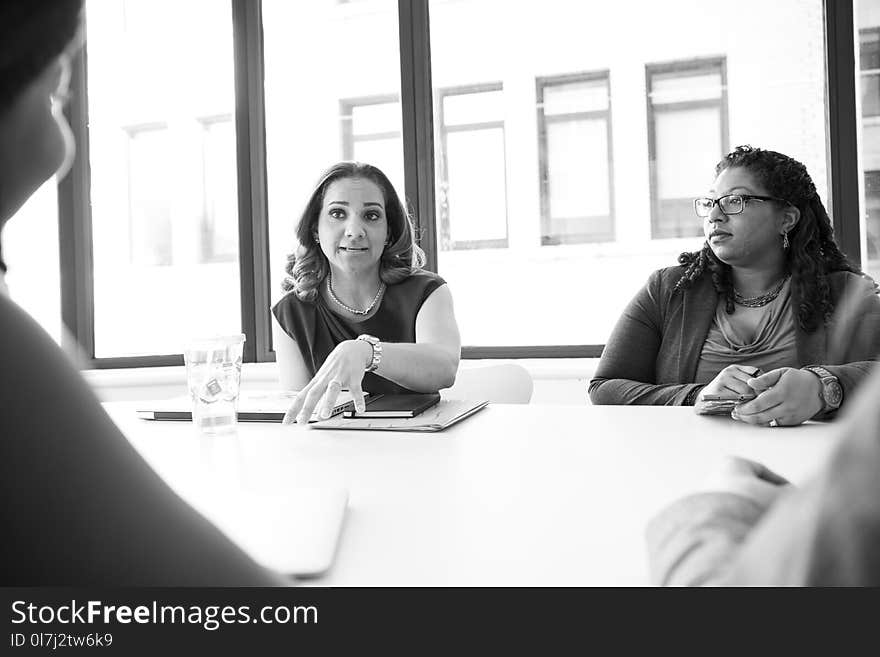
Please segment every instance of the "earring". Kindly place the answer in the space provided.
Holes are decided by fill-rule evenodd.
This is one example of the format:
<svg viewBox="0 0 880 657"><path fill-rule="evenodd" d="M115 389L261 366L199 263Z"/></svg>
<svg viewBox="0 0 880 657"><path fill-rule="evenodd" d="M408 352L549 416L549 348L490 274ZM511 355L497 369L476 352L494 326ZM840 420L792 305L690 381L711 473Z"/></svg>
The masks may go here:
<svg viewBox="0 0 880 657"><path fill-rule="evenodd" d="M313 237L315 244L320 244L320 241L317 235L314 235Z"/></svg>
<svg viewBox="0 0 880 657"><path fill-rule="evenodd" d="M787 232L783 232L783 250L788 250L790 246L790 243Z"/></svg>

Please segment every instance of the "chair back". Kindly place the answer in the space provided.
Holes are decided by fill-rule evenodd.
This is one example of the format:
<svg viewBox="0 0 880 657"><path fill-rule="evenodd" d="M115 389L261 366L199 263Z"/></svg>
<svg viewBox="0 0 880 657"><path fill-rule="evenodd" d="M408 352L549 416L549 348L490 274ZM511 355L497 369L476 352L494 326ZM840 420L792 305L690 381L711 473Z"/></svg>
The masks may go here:
<svg viewBox="0 0 880 657"><path fill-rule="evenodd" d="M533 391L533 383L530 373L522 366L515 363L496 363L498 364L478 365L459 367L454 385L447 389L440 391L444 398L453 399L486 399L493 403L528 404Z"/></svg>

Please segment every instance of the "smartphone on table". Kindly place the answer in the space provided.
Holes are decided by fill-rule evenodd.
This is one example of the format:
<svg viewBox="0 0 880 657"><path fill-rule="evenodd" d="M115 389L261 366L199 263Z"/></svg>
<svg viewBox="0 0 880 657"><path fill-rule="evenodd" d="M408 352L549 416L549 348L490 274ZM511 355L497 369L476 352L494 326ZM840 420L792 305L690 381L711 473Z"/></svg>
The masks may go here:
<svg viewBox="0 0 880 657"><path fill-rule="evenodd" d="M728 395L708 394L704 394L699 396L701 403L701 408L697 411L699 414L718 415L729 415L736 405L754 399L756 394L742 395L738 395L732 394Z"/></svg>

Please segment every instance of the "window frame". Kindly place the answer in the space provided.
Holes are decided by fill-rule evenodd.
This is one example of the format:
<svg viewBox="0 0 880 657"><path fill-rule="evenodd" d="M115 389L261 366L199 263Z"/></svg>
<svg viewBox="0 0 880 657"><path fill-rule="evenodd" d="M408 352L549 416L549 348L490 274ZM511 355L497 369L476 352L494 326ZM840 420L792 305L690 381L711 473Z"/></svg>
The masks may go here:
<svg viewBox="0 0 880 657"><path fill-rule="evenodd" d="M242 329L246 336L244 362L275 361L271 345L270 301L261 0L230 0L233 21L239 221L239 252L241 291ZM95 359L92 232L90 201L86 47L74 58L71 83L72 98L65 111L77 141L77 156L71 171L58 185L62 321L68 331L63 332L62 345L85 352L88 368L103 368L183 365L181 354ZM433 112L429 12L429 0L398 0L400 50L402 131L406 195L427 260L427 269L437 271ZM861 258L860 212L857 131L855 31L852 0L825 2L826 109L828 121L829 206L840 247L858 264ZM516 346L512 347L463 347L463 358L579 358L600 356L603 345Z"/></svg>
<svg viewBox="0 0 880 657"><path fill-rule="evenodd" d="M541 221L541 246L549 246L613 241L616 233L616 224L614 190L612 115L610 84L610 70L606 70L574 73L536 78L536 106L538 126L539 170ZM601 119L605 120L607 147L609 214L603 218L607 223L606 229L602 232L571 234L552 236L552 220L550 202L549 152L547 137L547 125L585 119ZM606 110L581 111L547 117L544 112L545 88L580 82L593 82L599 80L604 80L609 99ZM586 220L597 218L584 216L574 218Z"/></svg>

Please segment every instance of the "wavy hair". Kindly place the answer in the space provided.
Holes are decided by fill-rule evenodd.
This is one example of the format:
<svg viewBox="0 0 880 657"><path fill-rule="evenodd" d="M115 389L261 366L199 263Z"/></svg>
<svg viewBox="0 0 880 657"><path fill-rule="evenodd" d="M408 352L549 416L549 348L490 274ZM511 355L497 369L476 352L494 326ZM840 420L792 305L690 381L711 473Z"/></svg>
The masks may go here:
<svg viewBox="0 0 880 657"><path fill-rule="evenodd" d="M80 29L83 0L3 0L0 4L0 115L6 112L23 90L75 41Z"/></svg>
<svg viewBox="0 0 880 657"><path fill-rule="evenodd" d="M366 179L375 183L383 193L389 233L389 242L381 256L379 271L380 279L389 285L402 281L425 264L425 254L416 242L415 228L405 207L388 178L380 169L370 164L351 161L342 161L333 165L323 173L310 196L296 228L296 235L299 245L294 252L288 255L285 269L286 275L281 288L285 292L293 291L299 299L310 302L316 300L318 287L329 273L329 264L319 245L314 240L325 193L330 184L339 179L352 178Z"/></svg>
<svg viewBox="0 0 880 657"><path fill-rule="evenodd" d="M837 271L862 272L842 253L834 239L832 223L805 166L797 160L777 152L744 145L727 154L716 166L716 176L726 169L740 167L748 171L766 190L768 194L786 200L800 211L800 219L789 232L790 247L786 252L786 271L791 274L792 297L797 300L796 319L801 329L811 332L831 319L834 308L826 275ZM682 253L677 260L685 270L674 290L687 289L708 271L715 290L726 299L726 313L732 314L735 310L731 267L719 260L706 241L700 251Z"/></svg>

